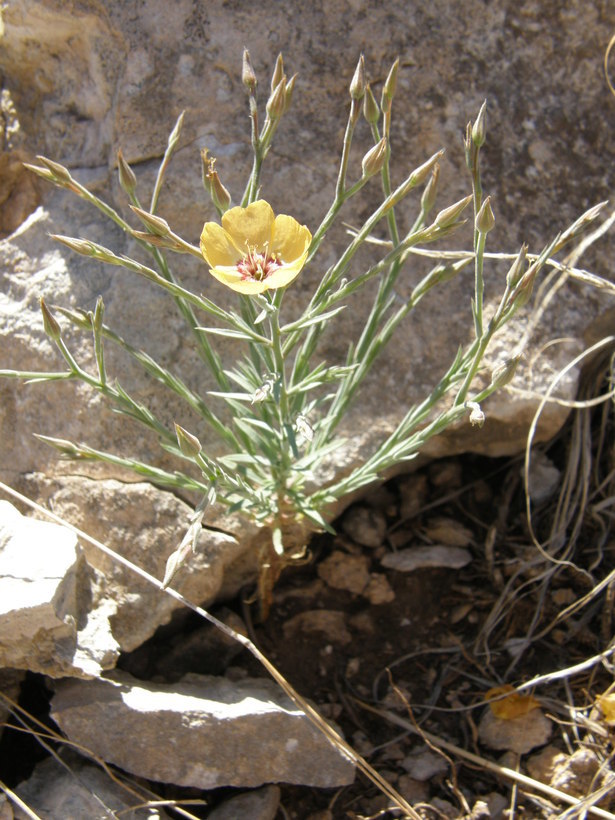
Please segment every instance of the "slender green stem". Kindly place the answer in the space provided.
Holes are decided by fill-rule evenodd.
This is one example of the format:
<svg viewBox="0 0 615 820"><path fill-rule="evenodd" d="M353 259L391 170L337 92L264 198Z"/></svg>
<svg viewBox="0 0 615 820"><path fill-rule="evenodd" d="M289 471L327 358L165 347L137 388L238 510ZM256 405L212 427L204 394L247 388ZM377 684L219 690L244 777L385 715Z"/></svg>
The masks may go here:
<svg viewBox="0 0 615 820"><path fill-rule="evenodd" d="M168 139L167 147L160 165L158 171L151 199L149 212L154 214L157 208L159 196L166 171L179 140L184 117L184 112L182 112L179 117Z"/></svg>
<svg viewBox="0 0 615 820"><path fill-rule="evenodd" d="M255 200L259 185L260 173L263 157L258 127L258 111L255 90L251 88L249 100L251 127L251 139L253 154L253 163L252 170L241 201L241 206L245 207Z"/></svg>
<svg viewBox="0 0 615 820"><path fill-rule="evenodd" d="M346 179L352 141L357 118L357 112L360 107L359 101L352 99L344 136L340 161L333 203L319 226L313 235L308 257L308 261L314 256L332 223L345 201L358 191L367 180L360 179L351 189L346 190Z"/></svg>
<svg viewBox="0 0 615 820"><path fill-rule="evenodd" d="M483 332L483 312L484 290L484 277L483 273L484 267L484 254L486 243L487 234L477 231L477 239L475 245L475 285L474 312L475 332L478 339L482 338Z"/></svg>

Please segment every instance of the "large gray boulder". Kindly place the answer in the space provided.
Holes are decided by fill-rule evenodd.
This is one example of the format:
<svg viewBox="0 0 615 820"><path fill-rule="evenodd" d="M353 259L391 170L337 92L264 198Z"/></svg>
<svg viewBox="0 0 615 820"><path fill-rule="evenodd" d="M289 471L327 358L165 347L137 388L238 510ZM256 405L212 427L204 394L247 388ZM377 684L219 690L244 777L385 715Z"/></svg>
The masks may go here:
<svg viewBox="0 0 615 820"><path fill-rule="evenodd" d="M201 3L196 0L142 5L86 0L74 8L56 0L13 0L3 11L4 32L0 65L3 76L4 160L8 171L0 202L6 239L0 245L0 368L58 370L62 362L43 331L37 300L92 310L99 294L105 299L107 321L128 340L175 370L203 396L210 387L174 307L154 286L75 255L51 242L48 232L87 237L123 253L136 251L130 240L81 201L34 181L18 163L39 153L64 163L79 180L127 214L126 199L116 181L116 149L121 146L147 200L169 131L181 110L187 111L180 143L163 191L160 212L181 235L196 243L203 223L216 215L201 186L199 151L206 146L217 158L220 175L237 203L251 163L247 105L240 77L242 48L250 47L264 105L276 54L283 50L288 73L298 74L291 112L284 118L263 174L263 194L278 212L287 212L314 229L332 199L348 101L348 86L361 51L377 96L393 59L401 59L391 132L394 183L440 148L447 147L438 202L443 207L469 191L461 138L465 125L488 99L488 137L483 159L485 191L492 194L498 223L489 238L489 248L514 253L525 239L535 252L584 210L611 193L605 169L612 164L613 107L601 74L602 51L612 28L593 5L581 1L512 6L503 0L457 4L436 0L424 9L401 1L382 4L341 1L288 8L271 0L258 4ZM173 462L141 428L117 417L90 390L75 384L29 385L0 381L0 478L36 496L50 498L48 480L66 500L62 513L106 541L128 496L112 489L103 518L87 500L93 479L135 480L119 467L57 461L56 453L32 437L35 432L79 441L169 467ZM348 441L331 470L344 471L363 458L407 410L430 391L457 348L471 337L472 274L466 272L429 296L384 353L342 429ZM495 455L518 452L547 381L614 315L611 295L573 282L558 292L534 330L512 386L484 406L487 422L479 431L465 423L427 446L430 456L472 450ZM216 450L197 420L123 355L108 351L108 371L167 422L178 421ZM231 592L242 584L256 534L239 522L229 523L214 506L205 521L240 540L223 568L219 587ZM348 343L362 328L371 295L366 292L338 319L324 339L321 355L331 362L343 360ZM316 264L306 269L285 296L289 316L293 314L347 240L340 222ZM177 273L186 285L226 304L232 298L195 259L173 258ZM507 359L528 327L527 311L497 338L487 365ZM152 545L160 567L182 537L181 514ZM357 224L378 199L378 181L372 182L361 199L343 211L342 220ZM85 369L94 367L91 340L64 325L67 342ZM537 438L552 436L566 417L565 407L547 405ZM361 122L351 160L351 178L360 174L360 157L372 144L368 126ZM501 293L506 265L487 264L487 299L490 304ZM593 270L608 275L613 251L606 242L590 258ZM408 295L424 266L419 260L398 280L399 295ZM416 213L416 197L399 207L399 220L410 225ZM578 374L574 370L560 386L560 396L572 396ZM452 247L471 247L470 229L451 239ZM236 353L233 343L220 346L226 361ZM554 337L564 340L542 352L543 345ZM355 275L368 263L368 254L356 264ZM169 615L157 611L151 623Z"/></svg>

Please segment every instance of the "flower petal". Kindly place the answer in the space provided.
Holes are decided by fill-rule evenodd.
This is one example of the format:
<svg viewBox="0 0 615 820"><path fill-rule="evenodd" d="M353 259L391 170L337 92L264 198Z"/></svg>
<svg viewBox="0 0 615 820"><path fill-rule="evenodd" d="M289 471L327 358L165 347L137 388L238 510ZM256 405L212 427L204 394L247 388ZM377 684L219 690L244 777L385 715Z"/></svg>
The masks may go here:
<svg viewBox="0 0 615 820"><path fill-rule="evenodd" d="M293 217L281 214L275 217L273 243L270 251L275 255L279 254L283 262L289 262L301 258L305 261L308 248L312 238L311 233L305 225L300 225Z"/></svg>
<svg viewBox="0 0 615 820"><path fill-rule="evenodd" d="M235 265L242 257L243 251L234 244L229 234L219 225L213 222L209 222L205 224L200 237L200 246L202 254L211 267Z"/></svg>
<svg viewBox="0 0 615 820"><path fill-rule="evenodd" d="M226 211L221 218L223 229L228 233L237 246L245 251L247 245L261 252L271 245L273 235L274 215L272 208L265 200L258 200L244 208L238 206Z"/></svg>
<svg viewBox="0 0 615 820"><path fill-rule="evenodd" d="M266 289L275 289L285 287L294 280L304 266L307 253L307 249L304 256L288 264L283 265L262 281Z"/></svg>
<svg viewBox="0 0 615 820"><path fill-rule="evenodd" d="M225 266L219 266L210 268L210 273L220 282L234 291L248 295L253 294L262 293L267 287L267 280L245 279L235 266L223 267Z"/></svg>

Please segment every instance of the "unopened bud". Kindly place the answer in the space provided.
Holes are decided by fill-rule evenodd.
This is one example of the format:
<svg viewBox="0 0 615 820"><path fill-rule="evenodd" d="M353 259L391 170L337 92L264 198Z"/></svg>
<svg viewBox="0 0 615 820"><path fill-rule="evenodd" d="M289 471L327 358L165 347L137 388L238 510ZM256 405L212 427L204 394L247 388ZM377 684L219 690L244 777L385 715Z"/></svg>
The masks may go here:
<svg viewBox="0 0 615 820"><path fill-rule="evenodd" d="M482 234L486 234L493 229L495 223L495 219L490 202L490 198L488 195L483 202L476 216L475 225L477 231Z"/></svg>
<svg viewBox="0 0 615 820"><path fill-rule="evenodd" d="M133 195L136 189L137 181L136 177L130 166L124 158L120 148L117 155L118 163L118 173L120 185L125 192L130 196Z"/></svg>
<svg viewBox="0 0 615 820"><path fill-rule="evenodd" d="M382 137L379 142L366 153L362 161L362 169L364 177L369 177L379 172L382 168L385 162L387 154L388 144L386 137Z"/></svg>
<svg viewBox="0 0 615 820"><path fill-rule="evenodd" d="M421 184L427 178L444 154L444 150L442 149L437 152L424 163L413 171L409 179L411 185L414 187Z"/></svg>
<svg viewBox="0 0 615 820"><path fill-rule="evenodd" d="M484 144L486 137L486 109L487 101L485 100L482 105L476 120L473 125L471 131L471 138L475 146L479 148Z"/></svg>
<svg viewBox="0 0 615 820"><path fill-rule="evenodd" d="M392 100L395 93L396 87L399 64L399 58L393 64L390 70L382 92L381 107L384 112L389 112L390 110Z"/></svg>
<svg viewBox="0 0 615 820"><path fill-rule="evenodd" d="M271 94L267 102L266 107L267 114L271 120L276 121L281 118L286 108L286 79L284 76L278 84L275 89Z"/></svg>
<svg viewBox="0 0 615 820"><path fill-rule="evenodd" d="M277 57L274 70L271 81L271 90L272 92L276 89L280 82L284 77L284 73L283 58L281 52Z"/></svg>
<svg viewBox="0 0 615 820"><path fill-rule="evenodd" d="M298 415L295 421L295 425L298 432L309 442L313 441L314 435L314 431L311 425L304 415Z"/></svg>
<svg viewBox="0 0 615 820"><path fill-rule="evenodd" d="M231 196L229 192L222 183L217 172L213 171L211 178L211 188L210 192L212 200L217 209L224 212L230 207L231 200Z"/></svg>
<svg viewBox="0 0 615 820"><path fill-rule="evenodd" d="M450 206L444 209L437 214L434 224L436 227L443 228L449 227L457 221L459 217L467 206L472 200L472 195L469 195Z"/></svg>
<svg viewBox="0 0 615 820"><path fill-rule="evenodd" d="M438 162L433 168L431 176L423 192L421 199L421 208L426 215L434 207L437 191L438 180L439 178L440 166Z"/></svg>
<svg viewBox="0 0 615 820"><path fill-rule="evenodd" d="M349 90L350 95L353 100L361 100L364 96L366 88L365 73L364 58L362 54L361 54L350 85Z"/></svg>
<svg viewBox="0 0 615 820"><path fill-rule="evenodd" d="M92 242L64 236L51 234L50 238L58 241L75 252L87 256L96 256L96 248Z"/></svg>
<svg viewBox="0 0 615 820"><path fill-rule="evenodd" d="M508 384L514 377L520 358L519 356L508 359L493 369L491 376L491 382L490 387L494 389L498 389Z"/></svg>
<svg viewBox="0 0 615 820"><path fill-rule="evenodd" d="M475 402L470 401L466 403L466 407L471 411L470 414L469 420L472 426L482 427L485 421L485 416L479 404Z"/></svg>
<svg viewBox="0 0 615 820"><path fill-rule="evenodd" d="M43 156L37 154L37 159L50 171L54 178L54 180L60 183L69 183L73 181L70 173L66 167L57 162L50 160Z"/></svg>
<svg viewBox="0 0 615 820"><path fill-rule="evenodd" d="M566 243L573 239L585 230L599 215L607 203L606 201L593 206L589 209L576 220L570 227L563 231L552 251L554 253L561 249Z"/></svg>
<svg viewBox="0 0 615 820"><path fill-rule="evenodd" d="M524 244L521 248L506 276L506 283L509 288L515 288L523 274L526 260L527 246Z"/></svg>
<svg viewBox="0 0 615 820"><path fill-rule="evenodd" d="M525 306L530 300L533 290L535 278L538 271L536 267L532 266L528 270L520 279L514 294L512 303L514 306L515 311Z"/></svg>
<svg viewBox="0 0 615 820"><path fill-rule="evenodd" d="M252 93L256 90L257 81L255 73L252 66L250 55L248 50L244 48L242 67L242 83Z"/></svg>
<svg viewBox="0 0 615 820"><path fill-rule="evenodd" d="M96 333L100 334L102 330L103 326L104 310L104 303L101 295L97 299L95 308L94 313L91 319L93 329Z"/></svg>
<svg viewBox="0 0 615 820"><path fill-rule="evenodd" d="M296 80L297 75L295 73L291 78L286 84L285 94L285 98L284 113L288 110L291 104L293 92Z"/></svg>
<svg viewBox="0 0 615 820"><path fill-rule="evenodd" d="M373 125L378 122L380 115L380 109L372 91L369 85L367 84L363 101L363 113L364 117L369 124Z"/></svg>
<svg viewBox="0 0 615 820"><path fill-rule="evenodd" d="M195 458L200 454L202 447L200 442L197 437L192 434L176 423L175 424L175 428L177 440L182 454L190 458Z"/></svg>
<svg viewBox="0 0 615 820"><path fill-rule="evenodd" d="M59 341L61 337L61 329L58 323L49 310L42 296L40 299L40 305L42 314L45 333L54 341Z"/></svg>
<svg viewBox="0 0 615 820"><path fill-rule="evenodd" d="M132 210L149 230L156 236L165 237L171 233L170 227L164 219L135 206L130 205Z"/></svg>
<svg viewBox="0 0 615 820"><path fill-rule="evenodd" d="M168 140L168 144L169 148L173 149L179 140L182 128L185 115L185 111L182 111L179 116L169 136Z"/></svg>

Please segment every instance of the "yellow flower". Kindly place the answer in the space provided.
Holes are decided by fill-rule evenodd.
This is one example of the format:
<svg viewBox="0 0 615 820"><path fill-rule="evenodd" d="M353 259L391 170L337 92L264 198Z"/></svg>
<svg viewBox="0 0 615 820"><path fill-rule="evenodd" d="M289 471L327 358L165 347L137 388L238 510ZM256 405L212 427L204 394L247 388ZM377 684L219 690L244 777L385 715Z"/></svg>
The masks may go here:
<svg viewBox="0 0 615 820"><path fill-rule="evenodd" d="M235 207L225 212L221 219L222 225L211 222L205 223L200 240L200 248L213 276L231 289L244 294L254 294L287 286L300 272L306 261L312 236L307 227L301 225L292 217L285 215L275 216L271 207L265 200L258 200L245 208Z"/></svg>

